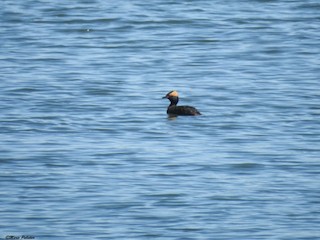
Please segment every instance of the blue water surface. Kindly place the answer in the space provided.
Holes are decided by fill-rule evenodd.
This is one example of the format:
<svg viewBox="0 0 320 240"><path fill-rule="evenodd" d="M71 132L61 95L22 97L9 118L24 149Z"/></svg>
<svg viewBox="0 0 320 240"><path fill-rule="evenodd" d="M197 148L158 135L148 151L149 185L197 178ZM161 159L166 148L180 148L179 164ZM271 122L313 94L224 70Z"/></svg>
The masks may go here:
<svg viewBox="0 0 320 240"><path fill-rule="evenodd" d="M4 0L1 8L0 47L0 196L1 202L0 237L5 239L30 237L36 239L159 239L164 240L219 239L320 240L320 49L320 3L315 0L297 1L293 0L197 1L154 0L148 1L121 1L83 0L61 1L36 0L14 1ZM167 118L166 111L169 102L161 97L171 90L180 92L180 104L196 106L202 116Z"/></svg>

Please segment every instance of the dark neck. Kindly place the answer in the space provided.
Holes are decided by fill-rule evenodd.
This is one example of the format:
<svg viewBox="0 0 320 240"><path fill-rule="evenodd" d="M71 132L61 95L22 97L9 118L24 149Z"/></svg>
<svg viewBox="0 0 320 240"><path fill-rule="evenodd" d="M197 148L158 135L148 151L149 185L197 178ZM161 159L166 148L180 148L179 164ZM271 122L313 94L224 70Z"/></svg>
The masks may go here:
<svg viewBox="0 0 320 240"><path fill-rule="evenodd" d="M173 106L177 105L177 104L179 100L179 98L177 97L171 97L169 98L170 102L170 106Z"/></svg>

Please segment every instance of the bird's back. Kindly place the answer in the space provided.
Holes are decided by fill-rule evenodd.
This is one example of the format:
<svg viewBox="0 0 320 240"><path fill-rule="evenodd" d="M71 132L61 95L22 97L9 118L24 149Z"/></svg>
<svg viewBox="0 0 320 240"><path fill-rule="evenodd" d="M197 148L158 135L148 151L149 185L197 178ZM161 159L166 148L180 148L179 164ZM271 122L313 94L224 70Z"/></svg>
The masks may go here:
<svg viewBox="0 0 320 240"><path fill-rule="evenodd" d="M191 106L169 106L167 112L168 114L189 116L187 115L191 116L200 115L202 114L195 108Z"/></svg>

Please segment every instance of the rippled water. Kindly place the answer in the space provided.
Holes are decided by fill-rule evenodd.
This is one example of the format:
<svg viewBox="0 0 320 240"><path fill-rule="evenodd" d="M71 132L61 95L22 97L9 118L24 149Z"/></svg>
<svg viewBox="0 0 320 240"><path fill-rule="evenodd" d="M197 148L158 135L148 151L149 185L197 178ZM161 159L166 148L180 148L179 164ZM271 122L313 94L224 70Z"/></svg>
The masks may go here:
<svg viewBox="0 0 320 240"><path fill-rule="evenodd" d="M43 0L14 1L4 0L1 7L0 90L0 117L1 204L0 233L2 238L29 236L39 239L289 239L320 239L320 104L320 31L319 2L311 0L301 1L250 0L244 1L176 1L172 0L134 1L89 1L85 0L58 2ZM197 117L180 117L168 120L166 113L168 101L160 98L173 88L180 92L182 104L196 106L204 115Z"/></svg>

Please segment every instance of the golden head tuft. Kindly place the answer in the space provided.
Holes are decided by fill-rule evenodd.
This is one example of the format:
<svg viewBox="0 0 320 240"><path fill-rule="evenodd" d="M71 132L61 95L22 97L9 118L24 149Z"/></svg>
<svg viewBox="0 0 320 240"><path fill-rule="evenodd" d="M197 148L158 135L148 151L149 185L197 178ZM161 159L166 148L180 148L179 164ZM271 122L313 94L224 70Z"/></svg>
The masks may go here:
<svg viewBox="0 0 320 240"><path fill-rule="evenodd" d="M170 97L178 97L178 92L175 90L171 91L165 96Z"/></svg>

